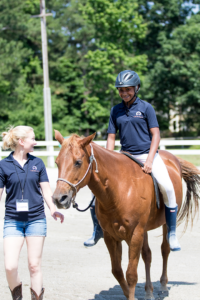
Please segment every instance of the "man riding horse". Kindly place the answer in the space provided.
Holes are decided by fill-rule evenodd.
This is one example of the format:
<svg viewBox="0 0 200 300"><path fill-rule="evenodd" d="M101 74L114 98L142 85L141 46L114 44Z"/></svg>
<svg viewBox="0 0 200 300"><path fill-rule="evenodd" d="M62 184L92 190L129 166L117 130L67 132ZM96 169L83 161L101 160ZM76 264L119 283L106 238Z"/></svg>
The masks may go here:
<svg viewBox="0 0 200 300"><path fill-rule="evenodd" d="M148 173L152 172L157 181L165 203L165 214L168 233L168 242L172 251L177 251L182 250L176 236L176 219L178 207L176 202L176 198L174 188L166 167L161 157L158 152L158 148L160 140L160 136L159 127L154 109L150 104L137 97L140 87L140 78L136 72L130 70L126 70L119 73L114 86L118 89L119 95L122 99L122 102L111 109L109 125L108 130L107 149L114 150L116 133L119 131L121 150L131 153L134 158L144 163L143 172ZM95 245L102 236L103 238L103 233L96 217L94 206L90 210L94 226L94 230L91 238L84 242L84 245L89 247Z"/></svg>

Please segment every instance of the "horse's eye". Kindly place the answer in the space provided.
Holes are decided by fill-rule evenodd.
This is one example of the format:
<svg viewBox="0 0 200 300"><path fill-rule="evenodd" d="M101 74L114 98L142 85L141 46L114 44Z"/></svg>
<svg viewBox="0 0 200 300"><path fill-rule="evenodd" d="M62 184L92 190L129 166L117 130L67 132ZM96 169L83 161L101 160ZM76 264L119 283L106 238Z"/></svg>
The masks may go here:
<svg viewBox="0 0 200 300"><path fill-rule="evenodd" d="M81 160L77 160L75 163L75 167L80 167L82 163L82 161Z"/></svg>

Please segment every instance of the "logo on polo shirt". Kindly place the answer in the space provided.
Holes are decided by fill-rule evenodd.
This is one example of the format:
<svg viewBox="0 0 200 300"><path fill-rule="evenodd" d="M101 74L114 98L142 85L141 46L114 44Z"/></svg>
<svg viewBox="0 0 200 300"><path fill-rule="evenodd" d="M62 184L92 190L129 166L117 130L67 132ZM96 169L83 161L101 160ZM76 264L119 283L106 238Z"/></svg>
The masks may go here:
<svg viewBox="0 0 200 300"><path fill-rule="evenodd" d="M139 112L138 110L136 113L137 116L140 116L141 114L140 110Z"/></svg>
<svg viewBox="0 0 200 300"><path fill-rule="evenodd" d="M137 118L143 119L144 118L142 113L139 111L135 112L135 115L132 117Z"/></svg>
<svg viewBox="0 0 200 300"><path fill-rule="evenodd" d="M32 166L32 167L31 171L34 172L40 172L37 170L37 166Z"/></svg>

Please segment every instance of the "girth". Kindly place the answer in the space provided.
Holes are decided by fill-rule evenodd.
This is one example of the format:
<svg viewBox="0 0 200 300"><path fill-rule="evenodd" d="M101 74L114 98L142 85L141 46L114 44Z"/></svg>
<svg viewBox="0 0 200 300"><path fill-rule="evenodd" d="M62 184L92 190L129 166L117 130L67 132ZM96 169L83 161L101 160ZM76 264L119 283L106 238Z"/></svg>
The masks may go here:
<svg viewBox="0 0 200 300"><path fill-rule="evenodd" d="M159 209L160 207L160 202L159 191L158 184L155 178L152 173L148 174L151 175L154 185L154 186L156 197L157 208ZM144 164L135 158L130 154L126 152L122 152L124 151L120 152L125 155L135 162L142 167L144 167Z"/></svg>

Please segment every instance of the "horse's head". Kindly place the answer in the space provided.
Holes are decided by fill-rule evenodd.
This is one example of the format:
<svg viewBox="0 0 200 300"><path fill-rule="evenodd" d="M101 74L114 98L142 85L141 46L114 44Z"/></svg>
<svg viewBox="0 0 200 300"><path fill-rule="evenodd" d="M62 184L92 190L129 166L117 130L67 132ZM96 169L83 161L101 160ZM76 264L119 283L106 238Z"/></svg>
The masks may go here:
<svg viewBox="0 0 200 300"><path fill-rule="evenodd" d="M88 146L95 136L95 133L85 138L82 138L77 135L73 135L69 138L65 140L59 131L55 130L55 138L62 146L58 156L56 159L56 163L58 167L58 176L59 180L57 182L56 190L54 191L53 198L54 203L56 204L58 208L69 208L71 204L73 198L78 190L89 183L91 172L88 168L90 162L89 159L91 150ZM81 183L76 186L75 185L81 181ZM88 169L88 173L86 173ZM85 173L86 175L84 179ZM83 181L80 180L83 179Z"/></svg>

